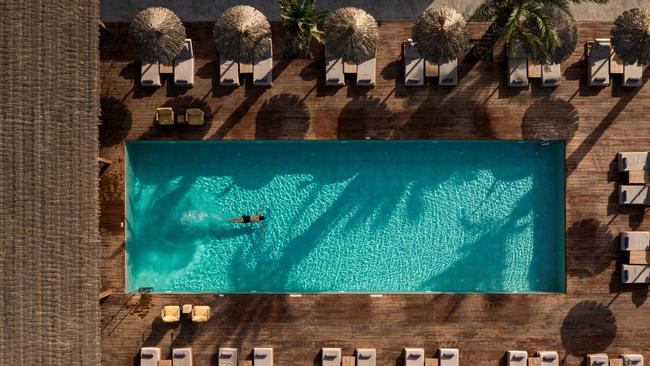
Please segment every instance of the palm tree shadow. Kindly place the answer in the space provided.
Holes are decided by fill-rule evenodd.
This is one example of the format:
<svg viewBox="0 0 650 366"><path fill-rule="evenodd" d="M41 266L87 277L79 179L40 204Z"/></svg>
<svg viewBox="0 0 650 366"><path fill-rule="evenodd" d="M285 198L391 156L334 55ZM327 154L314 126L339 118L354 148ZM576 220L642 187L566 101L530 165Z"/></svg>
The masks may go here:
<svg viewBox="0 0 650 366"><path fill-rule="evenodd" d="M339 140L359 140L368 138L375 139L388 139L392 138L396 128L393 114L388 105L382 102L378 98L368 97L357 97L348 102L341 111L338 120L338 124L337 135Z"/></svg>
<svg viewBox="0 0 650 366"><path fill-rule="evenodd" d="M522 120L522 135L524 139L535 140L561 140L570 141L573 137L578 128L579 122L579 116L578 112L571 103L563 100L550 97L545 97L537 101L528 108L525 113Z"/></svg>
<svg viewBox="0 0 650 366"><path fill-rule="evenodd" d="M617 329L616 318L613 312L605 305L592 301L585 300L576 304L573 308L571 308L565 317L560 330L562 343L567 352L572 355L581 357L588 353L593 353L604 352L616 337L617 333Z"/></svg>
<svg viewBox="0 0 650 366"><path fill-rule="evenodd" d="M570 261L567 264L567 269L570 275L580 278L592 277L601 273L608 268L613 259L619 255L615 243L615 239L608 226L600 223L597 219L591 218L581 220L572 224L567 231L567 259ZM596 252L593 248L599 248ZM606 251L602 251L604 247Z"/></svg>
<svg viewBox="0 0 650 366"><path fill-rule="evenodd" d="M101 147L108 147L116 145L122 142L126 137L131 128L132 122L132 115L128 108L116 98L109 96L101 96L100 99L101 110L100 119L101 123L99 127L99 139Z"/></svg>

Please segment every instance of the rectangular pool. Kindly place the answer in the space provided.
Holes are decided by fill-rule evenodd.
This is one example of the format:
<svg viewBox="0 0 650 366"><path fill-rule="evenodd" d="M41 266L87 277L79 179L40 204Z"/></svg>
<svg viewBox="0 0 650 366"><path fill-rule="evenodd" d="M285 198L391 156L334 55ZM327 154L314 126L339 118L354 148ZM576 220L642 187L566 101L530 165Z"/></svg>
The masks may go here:
<svg viewBox="0 0 650 366"><path fill-rule="evenodd" d="M154 292L288 293L359 292L565 292L564 142L545 144L531 141L133 141L126 143L126 283L128 292L151 286ZM255 223L233 223L228 220L263 211L263 230Z"/></svg>

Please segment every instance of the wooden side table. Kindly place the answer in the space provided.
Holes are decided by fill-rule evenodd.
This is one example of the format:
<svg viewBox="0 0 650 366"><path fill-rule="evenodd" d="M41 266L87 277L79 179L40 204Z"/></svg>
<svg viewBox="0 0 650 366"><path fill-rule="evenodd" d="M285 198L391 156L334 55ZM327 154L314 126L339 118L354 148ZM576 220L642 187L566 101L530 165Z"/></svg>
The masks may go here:
<svg viewBox="0 0 650 366"><path fill-rule="evenodd" d="M439 361L438 358L425 358L425 366L437 366L439 365Z"/></svg>
<svg viewBox="0 0 650 366"><path fill-rule="evenodd" d="M169 64L170 65L166 65L161 63L160 65L159 63L159 73L162 74L173 74L173 65Z"/></svg>
<svg viewBox="0 0 650 366"><path fill-rule="evenodd" d="M252 366L253 363L252 360L240 360L239 362L239 366Z"/></svg>
<svg viewBox="0 0 650 366"><path fill-rule="evenodd" d="M439 71L438 64L436 64L427 60L425 60L425 77L438 77L439 75Z"/></svg>
<svg viewBox="0 0 650 366"><path fill-rule="evenodd" d="M342 356L342 366L355 366L355 362L356 360L354 356Z"/></svg>
<svg viewBox="0 0 650 366"><path fill-rule="evenodd" d="M610 74L623 74L624 70L624 63L616 53L612 50L612 53L610 57Z"/></svg>
<svg viewBox="0 0 650 366"><path fill-rule="evenodd" d="M182 313L185 314L189 314L192 312L192 308L193 308L192 304L184 304L182 307ZM185 115L178 115L177 120L178 118L178 123L183 123ZM181 119L182 117L182 121Z"/></svg>
<svg viewBox="0 0 650 366"><path fill-rule="evenodd" d="M359 65L352 63L344 62L343 65L343 72L346 73L357 73L357 66Z"/></svg>
<svg viewBox="0 0 650 366"><path fill-rule="evenodd" d="M541 357L529 357L528 360L528 366L541 366Z"/></svg>
<svg viewBox="0 0 650 366"><path fill-rule="evenodd" d="M640 265L645 265L650 264L650 251L629 251L629 264Z"/></svg>
<svg viewBox="0 0 650 366"><path fill-rule="evenodd" d="M158 366L172 366L172 360L159 360L158 362Z"/></svg>
<svg viewBox="0 0 650 366"><path fill-rule="evenodd" d="M253 64L251 63L240 63L239 66L239 73L245 74L249 74L253 73Z"/></svg>
<svg viewBox="0 0 650 366"><path fill-rule="evenodd" d="M621 358L611 358L613 359L609 359L609 365L612 366L624 366L623 359Z"/></svg>
<svg viewBox="0 0 650 366"><path fill-rule="evenodd" d="M628 174L628 183L631 184L645 184L650 183L650 172L649 172L645 170L640 170L642 171L629 171Z"/></svg>
<svg viewBox="0 0 650 366"><path fill-rule="evenodd" d="M532 59L528 58L528 77L531 78L541 78L542 76L542 67L544 67L540 64L535 64Z"/></svg>

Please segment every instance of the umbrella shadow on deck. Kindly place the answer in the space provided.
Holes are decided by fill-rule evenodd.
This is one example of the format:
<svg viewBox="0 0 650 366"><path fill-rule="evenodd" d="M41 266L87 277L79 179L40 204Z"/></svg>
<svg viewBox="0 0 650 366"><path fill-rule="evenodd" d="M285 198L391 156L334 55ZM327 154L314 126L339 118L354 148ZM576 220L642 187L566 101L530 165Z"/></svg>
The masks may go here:
<svg viewBox="0 0 650 366"><path fill-rule="evenodd" d="M617 329L616 318L614 314L606 305L592 301L586 300L578 303L570 309L563 321L560 331L562 344L568 353L575 356L584 357L584 354L604 352L617 336Z"/></svg>
<svg viewBox="0 0 650 366"><path fill-rule="evenodd" d="M257 112L255 138L259 140L294 139L304 139L309 128L310 124L310 113L303 101L296 95L286 93L273 96L264 103Z"/></svg>
<svg viewBox="0 0 650 366"><path fill-rule="evenodd" d="M337 136L339 140L360 140L368 138L373 139L391 139L394 135L396 128L393 114L388 105L380 101L380 99L371 97L359 97L353 99L347 103L341 111L338 120Z"/></svg>

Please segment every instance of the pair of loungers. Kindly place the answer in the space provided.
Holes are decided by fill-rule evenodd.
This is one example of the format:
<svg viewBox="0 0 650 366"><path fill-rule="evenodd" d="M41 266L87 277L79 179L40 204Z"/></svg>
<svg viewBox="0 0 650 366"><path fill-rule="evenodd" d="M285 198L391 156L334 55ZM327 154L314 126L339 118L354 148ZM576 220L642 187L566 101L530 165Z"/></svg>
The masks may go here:
<svg viewBox="0 0 650 366"><path fill-rule="evenodd" d="M527 87L529 84L529 60L527 55L519 42L514 42L513 44L508 46L508 85L512 87ZM541 68L540 73L537 77L541 76L541 86L546 87L553 87L561 85L561 68L560 64L551 64L549 65L530 65L532 67L537 67Z"/></svg>
<svg viewBox="0 0 650 366"><path fill-rule="evenodd" d="M141 348L140 357L140 366L158 366L161 359L161 355L160 348L154 347L145 347ZM192 366L192 348L176 348L172 350L172 366Z"/></svg>
<svg viewBox="0 0 650 366"><path fill-rule="evenodd" d="M588 58L588 86L606 86L610 85L611 64L614 57L610 39L608 38L600 38L589 44L590 48ZM623 77L622 86L627 87L639 87L643 85L642 75L643 71L643 66L638 63L630 64L624 63L622 77Z"/></svg>
<svg viewBox="0 0 650 366"><path fill-rule="evenodd" d="M376 349L372 348L357 348L355 354L356 362L356 366L376 366ZM342 352L341 348L323 348L321 361L322 366L341 366L342 360Z"/></svg>
<svg viewBox="0 0 650 366"><path fill-rule="evenodd" d="M586 366L607 366L611 363L607 354L602 353L600 354L588 354ZM628 366L644 366L644 359L642 355L638 354L622 354L621 357L623 365Z"/></svg>
<svg viewBox="0 0 650 366"><path fill-rule="evenodd" d="M641 172L650 170L649 152L623 152L618 154L618 166L619 172L630 172L639 171ZM629 205L650 205L650 190L648 185L620 185L618 194L619 196L619 203Z"/></svg>
<svg viewBox="0 0 650 366"><path fill-rule="evenodd" d="M528 353L525 351L520 351L515 350L507 352L507 366L528 366ZM553 351L543 351L538 353L537 357L539 358L539 365L544 366L559 366L559 357L557 352Z"/></svg>
<svg viewBox="0 0 650 366"><path fill-rule="evenodd" d="M184 47L176 57L173 62L174 85L179 86L190 87L194 85L194 53L191 39L186 39ZM159 87L161 86L160 71L160 63L141 63L141 85L146 86Z"/></svg>
<svg viewBox="0 0 650 366"><path fill-rule="evenodd" d="M404 64L404 82L406 86L423 86L426 75L426 61L418 52L413 41L409 39L403 44ZM457 58L448 62L439 64L437 65L438 71L438 85L443 86L454 86L458 84L458 63Z"/></svg>
<svg viewBox="0 0 650 366"><path fill-rule="evenodd" d="M341 86L345 85L344 60L340 57L333 56L325 47L325 67L326 75L325 77L326 85L331 86ZM357 65L356 66L356 85L361 86L374 86L376 79L376 58L375 56Z"/></svg>
<svg viewBox="0 0 650 366"><path fill-rule="evenodd" d="M273 60L272 47L270 47L268 51L258 59L253 60L253 85L258 86L272 86L272 76ZM239 86L240 82L239 73L240 75L239 65L240 64L232 60L228 60L221 56L220 57L220 67L219 71L220 75L220 85L225 86Z"/></svg>
<svg viewBox="0 0 650 366"><path fill-rule="evenodd" d="M218 361L218 366L238 366L239 360L239 352L237 348L219 348ZM254 348L253 353L253 366L273 366L273 348Z"/></svg>

